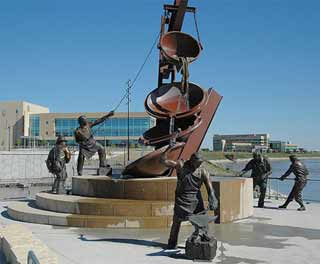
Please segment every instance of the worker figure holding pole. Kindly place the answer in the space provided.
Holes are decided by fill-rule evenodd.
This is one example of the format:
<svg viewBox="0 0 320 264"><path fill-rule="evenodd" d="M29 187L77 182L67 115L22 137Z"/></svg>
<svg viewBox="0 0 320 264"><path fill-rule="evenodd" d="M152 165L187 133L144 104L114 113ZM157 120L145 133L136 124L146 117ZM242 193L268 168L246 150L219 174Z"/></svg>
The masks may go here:
<svg viewBox="0 0 320 264"><path fill-rule="evenodd" d="M209 209L212 210L216 210L218 206L218 201L214 193L210 179L210 175L205 169L200 167L200 166L204 160L199 152L193 153L189 161L177 160L179 161L167 160L167 152L174 147L170 144L164 153L161 155L160 159L163 164L169 168L176 169L177 175L177 185L175 193L175 200L173 221L168 242L168 249L173 249L177 247L178 236L181 224L182 221L187 221L190 216L204 211L205 209L200 189L203 183L205 184L208 193Z"/></svg>
<svg viewBox="0 0 320 264"><path fill-rule="evenodd" d="M83 168L85 158L90 159L97 151L99 156L99 175L109 175L108 171L111 172L111 168L108 169L106 158L106 153L104 147L94 139L93 134L91 128L95 126L100 124L109 118L114 115L114 111L109 112L109 113L93 122L89 122L86 117L82 115L78 118L79 126L75 131L75 139L79 146L79 153L77 167L77 171L79 176L83 175L82 174Z"/></svg>
<svg viewBox="0 0 320 264"><path fill-rule="evenodd" d="M251 176L253 179L253 188L255 189L256 186L259 186L260 190L260 195L258 203L258 205L259 209L264 207L264 203L267 186L267 183L268 177L272 172L271 166L269 160L265 157L263 157L260 153L254 152L253 155L253 159L250 160L245 167L240 173L239 176L243 176L247 171L251 170Z"/></svg>
<svg viewBox="0 0 320 264"><path fill-rule="evenodd" d="M291 165L285 174L283 174L280 178L282 181L292 173L295 175L295 183L286 201L283 205L279 206L279 208L286 208L293 199L301 206L296 210L301 211L305 211L306 209L303 202L302 196L302 192L307 182L307 177L309 173L308 170L304 164L294 155L290 155L289 158L291 162Z"/></svg>

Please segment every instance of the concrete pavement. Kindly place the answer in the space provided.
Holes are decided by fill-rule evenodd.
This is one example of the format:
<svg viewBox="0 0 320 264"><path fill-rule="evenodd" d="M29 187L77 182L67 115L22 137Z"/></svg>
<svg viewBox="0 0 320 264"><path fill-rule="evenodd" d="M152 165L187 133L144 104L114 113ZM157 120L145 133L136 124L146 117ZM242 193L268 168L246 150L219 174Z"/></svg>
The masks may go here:
<svg viewBox="0 0 320 264"><path fill-rule="evenodd" d="M293 202L287 210L280 210L275 208L280 204L276 201L267 201L264 209L254 208L254 217L234 223L215 225L211 225L211 232L215 234L218 240L218 251L213 263L233 264L247 263L251 264L262 263L282 264L287 262L291 264L298 263L304 263L313 264L320 263L320 203L307 204L307 211L303 212L296 211L297 205ZM113 263L129 263L193 263L184 258L184 241L191 232L193 227L183 226L179 239L180 247L176 250L163 250L167 241L169 230L145 230L129 229L125 230L68 228L53 226L24 223L28 228L52 250L58 255L62 264L83 264L92 263L96 264ZM7 218L4 207L10 202L0 202L2 214L0 225L16 222Z"/></svg>

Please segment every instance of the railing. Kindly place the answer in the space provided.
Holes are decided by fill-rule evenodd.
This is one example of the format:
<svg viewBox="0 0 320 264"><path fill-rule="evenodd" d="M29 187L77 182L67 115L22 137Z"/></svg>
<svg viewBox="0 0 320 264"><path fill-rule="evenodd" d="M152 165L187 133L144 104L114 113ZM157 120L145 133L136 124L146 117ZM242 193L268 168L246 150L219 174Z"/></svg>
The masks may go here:
<svg viewBox="0 0 320 264"><path fill-rule="evenodd" d="M277 200L282 199L286 199L292 189L293 183L295 179L293 178L287 178L283 181L282 181L278 178L273 177L269 177L268 180L267 192L266 197L270 198L269 199L273 198ZM320 202L320 197L319 193L320 189L320 177L313 175L314 178L311 178L307 180L307 184L303 191L303 199L307 201ZM227 178L236 177L238 176L224 175L220 176L219 174L219 177L225 177ZM255 199L259 196L256 197L256 193L254 193ZM212 174L211 176L216 176Z"/></svg>
<svg viewBox="0 0 320 264"><path fill-rule="evenodd" d="M283 181L282 181L278 178L273 177L269 177L268 180L268 192L267 197L269 198L273 198L277 200L280 199L285 199L292 189L294 178L287 178ZM303 191L303 196L304 200L309 201L311 201L320 202L320 195L315 194L319 194L320 186L320 179L312 178L307 180L307 184Z"/></svg>
<svg viewBox="0 0 320 264"><path fill-rule="evenodd" d="M40 263L36 256L32 250L31 249L28 253L27 260L27 264L40 264Z"/></svg>

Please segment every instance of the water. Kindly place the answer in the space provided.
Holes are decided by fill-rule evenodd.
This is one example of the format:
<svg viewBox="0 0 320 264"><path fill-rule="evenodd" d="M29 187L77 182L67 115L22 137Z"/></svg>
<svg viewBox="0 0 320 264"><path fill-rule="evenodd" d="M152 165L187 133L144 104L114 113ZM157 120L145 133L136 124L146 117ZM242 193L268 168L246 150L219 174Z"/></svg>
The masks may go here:
<svg viewBox="0 0 320 264"><path fill-rule="evenodd" d="M309 173L309 179L314 179L319 180L318 182L309 181L306 186L303 192L303 196L305 200L316 201L320 201L320 163L320 159L305 159L301 161L308 167ZM285 173L291 164L289 160L270 160L273 174L269 177L279 177ZM292 188L294 181L288 180L283 181L275 180L269 180L269 183L272 189L276 191L279 190L279 192L288 195ZM245 166L247 162L241 161L232 163L234 162L223 163L222 165L227 168L234 169L232 170L238 171L242 170ZM293 173L287 178L294 178ZM249 176L250 172L245 175Z"/></svg>

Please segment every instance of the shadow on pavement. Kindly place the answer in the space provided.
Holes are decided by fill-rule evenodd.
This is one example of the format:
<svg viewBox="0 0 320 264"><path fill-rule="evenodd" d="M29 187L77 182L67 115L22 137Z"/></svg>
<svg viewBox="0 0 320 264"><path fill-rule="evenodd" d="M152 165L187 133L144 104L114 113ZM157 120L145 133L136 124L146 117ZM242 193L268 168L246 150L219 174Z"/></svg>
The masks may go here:
<svg viewBox="0 0 320 264"><path fill-rule="evenodd" d="M146 254L146 256L156 257L163 256L172 258L177 259L183 259L188 260L188 259L185 255L185 254L180 251L182 250L165 250L165 249L163 250L158 252Z"/></svg>
<svg viewBox="0 0 320 264"><path fill-rule="evenodd" d="M149 247L156 247L160 248L165 249L167 245L166 244L155 241L152 241L140 239L136 239L118 238L110 238L92 239L87 239L84 235L80 235L79 239L82 241L89 242L108 242L117 243L128 244L144 246Z"/></svg>

